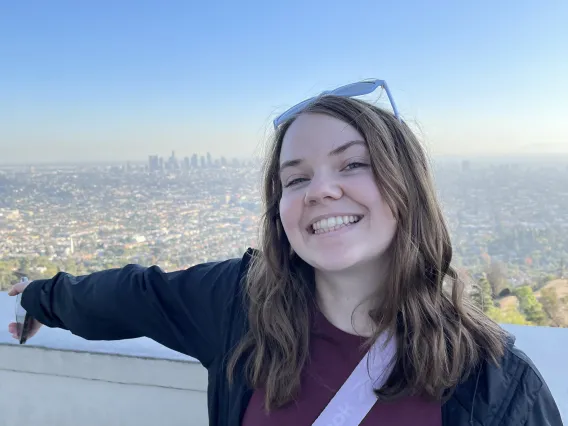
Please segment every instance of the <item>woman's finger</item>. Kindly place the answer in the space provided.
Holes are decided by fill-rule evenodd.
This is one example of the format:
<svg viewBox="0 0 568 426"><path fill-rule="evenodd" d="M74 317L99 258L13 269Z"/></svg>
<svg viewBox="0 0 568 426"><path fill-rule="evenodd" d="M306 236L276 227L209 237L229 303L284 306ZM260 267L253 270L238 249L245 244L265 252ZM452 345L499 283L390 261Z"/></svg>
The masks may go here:
<svg viewBox="0 0 568 426"><path fill-rule="evenodd" d="M22 293L29 283L30 282L21 282L12 286L12 288L8 291L8 295L11 296L15 296L18 294Z"/></svg>

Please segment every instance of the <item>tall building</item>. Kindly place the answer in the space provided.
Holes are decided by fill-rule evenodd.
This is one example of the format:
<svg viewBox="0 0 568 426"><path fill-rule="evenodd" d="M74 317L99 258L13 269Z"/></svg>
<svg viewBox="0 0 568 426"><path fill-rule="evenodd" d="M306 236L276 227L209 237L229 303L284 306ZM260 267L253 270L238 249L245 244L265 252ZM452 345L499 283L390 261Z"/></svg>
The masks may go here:
<svg viewBox="0 0 568 426"><path fill-rule="evenodd" d="M175 154L175 151L172 151L172 153L167 163L167 169L170 170L178 170L179 168L179 164Z"/></svg>
<svg viewBox="0 0 568 426"><path fill-rule="evenodd" d="M148 164L150 173L151 172L158 171L160 167L159 164L159 159L157 155L150 155L149 158L149 164Z"/></svg>

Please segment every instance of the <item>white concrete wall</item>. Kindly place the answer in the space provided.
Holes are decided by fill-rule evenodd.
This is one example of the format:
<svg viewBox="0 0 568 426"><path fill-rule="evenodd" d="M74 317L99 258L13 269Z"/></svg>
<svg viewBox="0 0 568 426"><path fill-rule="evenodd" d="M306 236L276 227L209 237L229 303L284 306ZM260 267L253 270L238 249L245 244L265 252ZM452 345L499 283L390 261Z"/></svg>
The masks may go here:
<svg viewBox="0 0 568 426"><path fill-rule="evenodd" d="M160 424L171 426L207 426L207 372L199 363L189 359L175 359L144 357L114 353L92 352L14 344L0 341L0 426L156 426ZM568 344L568 330L517 326L505 326L519 337L518 343L533 359L547 381L566 422L568 418L568 364L566 360ZM122 349L124 342L106 342L105 350L110 350L114 344ZM99 342L88 342L72 336L95 349L100 349ZM133 352L141 342L136 339L129 342ZM45 330L46 334L52 334L55 330Z"/></svg>
<svg viewBox="0 0 568 426"><path fill-rule="evenodd" d="M4 344L0 344L0 426L7 426L152 426L163 425L174 426L207 426L207 371L197 362L154 359L96 353L80 352Z"/></svg>
<svg viewBox="0 0 568 426"><path fill-rule="evenodd" d="M44 328L25 345L19 346L7 331L7 324L14 319L14 299L0 291L0 426L155 426L162 424L169 426L207 426L207 402L206 398L207 378L206 370L194 360L164 347L147 338L111 342L87 341L64 330ZM517 337L517 345L529 355L544 376L560 409L564 422L568 424L568 329L504 325L502 326Z"/></svg>

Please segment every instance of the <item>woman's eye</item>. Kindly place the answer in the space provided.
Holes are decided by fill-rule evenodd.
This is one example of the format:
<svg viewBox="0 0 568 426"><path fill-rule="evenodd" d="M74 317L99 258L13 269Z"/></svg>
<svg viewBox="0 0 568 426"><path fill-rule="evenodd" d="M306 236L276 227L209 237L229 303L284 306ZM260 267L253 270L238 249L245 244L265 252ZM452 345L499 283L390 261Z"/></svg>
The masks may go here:
<svg viewBox="0 0 568 426"><path fill-rule="evenodd" d="M285 186L286 188L297 184L303 182L301 181L307 180L304 178L297 178L288 182Z"/></svg>
<svg viewBox="0 0 568 426"><path fill-rule="evenodd" d="M362 163L358 162L354 162L349 164L343 169L348 171L350 170L357 169L355 168L367 167L367 164Z"/></svg>

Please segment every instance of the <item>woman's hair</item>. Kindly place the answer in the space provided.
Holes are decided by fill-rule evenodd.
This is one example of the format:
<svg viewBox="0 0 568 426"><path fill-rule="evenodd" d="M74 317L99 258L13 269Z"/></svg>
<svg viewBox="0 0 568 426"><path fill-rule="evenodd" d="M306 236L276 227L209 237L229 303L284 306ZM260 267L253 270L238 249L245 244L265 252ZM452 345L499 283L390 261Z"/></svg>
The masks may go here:
<svg viewBox="0 0 568 426"><path fill-rule="evenodd" d="M389 268L376 309L370 313L378 331L367 341L369 346L383 331L394 330L397 348L390 377L376 393L384 398L392 399L405 395L423 395L442 400L485 359L497 364L504 353L505 332L471 303L464 293L464 283L451 265L452 247L449 234L436 193L426 154L417 138L409 128L390 113L360 100L324 95L301 112L326 114L341 120L357 129L367 142L374 174L378 187L397 220L397 228L388 252ZM251 386L265 388L267 410L284 405L299 394L301 372L309 357L309 339L312 314L315 303L314 269L293 253L279 217L279 202L283 191L279 175L279 159L284 135L297 116L284 123L277 129L264 167L263 190L265 209L261 222L261 253L253 258L245 280L245 301L248 311L249 329L232 354L228 366L228 377L231 382L235 368L241 361Z"/></svg>

